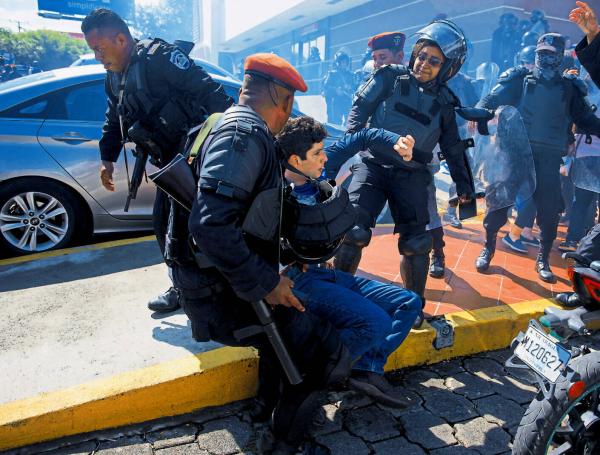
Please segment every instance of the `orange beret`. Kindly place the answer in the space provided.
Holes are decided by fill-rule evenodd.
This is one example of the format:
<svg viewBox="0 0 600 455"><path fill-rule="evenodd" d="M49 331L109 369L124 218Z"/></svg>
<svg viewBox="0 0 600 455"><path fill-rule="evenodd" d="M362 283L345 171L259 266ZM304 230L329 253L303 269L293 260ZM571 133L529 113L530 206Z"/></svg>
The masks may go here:
<svg viewBox="0 0 600 455"><path fill-rule="evenodd" d="M258 53L248 56L245 60L244 69L246 73L254 73L266 78L292 91L297 90L303 92L307 92L307 86L304 80L300 74L292 65L282 58L274 54L268 53Z"/></svg>
<svg viewBox="0 0 600 455"><path fill-rule="evenodd" d="M392 47L403 48L404 46L405 39L405 35L401 32L385 32L374 36L369 39L368 45L372 50L387 49L394 48Z"/></svg>

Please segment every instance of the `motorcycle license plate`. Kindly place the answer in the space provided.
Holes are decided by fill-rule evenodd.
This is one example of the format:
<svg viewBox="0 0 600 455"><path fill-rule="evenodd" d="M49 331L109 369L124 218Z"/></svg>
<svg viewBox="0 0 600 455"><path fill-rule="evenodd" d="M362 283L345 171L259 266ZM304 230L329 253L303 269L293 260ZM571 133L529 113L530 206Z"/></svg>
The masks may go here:
<svg viewBox="0 0 600 455"><path fill-rule="evenodd" d="M537 373L552 383L555 383L571 357L571 353L550 337L533 326L531 324L513 353Z"/></svg>

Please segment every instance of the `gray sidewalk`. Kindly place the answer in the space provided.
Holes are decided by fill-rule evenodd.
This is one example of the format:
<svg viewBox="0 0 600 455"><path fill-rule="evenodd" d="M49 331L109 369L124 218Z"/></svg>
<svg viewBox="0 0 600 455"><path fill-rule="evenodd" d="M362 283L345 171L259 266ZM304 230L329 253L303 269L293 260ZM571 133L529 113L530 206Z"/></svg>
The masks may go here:
<svg viewBox="0 0 600 455"><path fill-rule="evenodd" d="M391 455L436 454L442 455L483 454L487 455L510 453L510 445L519 422L536 390L527 377L518 377L504 368L503 364L509 353L508 349L441 363L436 365L403 370L388 376L394 385L414 401L409 409L400 411L380 406L352 392L330 392L330 403L324 407L327 422L312 432L313 454L352 455L387 454ZM193 414L89 435L23 449L19 453L38 453L45 449L50 455L95 453L107 455L118 454L146 454L167 455L189 454L208 455L256 454L256 439L263 426L249 423L244 414L250 402L244 401L221 407L203 410ZM71 444L57 449L62 442Z"/></svg>
<svg viewBox="0 0 600 455"><path fill-rule="evenodd" d="M0 266L0 363L3 367L0 377L0 404L78 385L94 380L145 367L214 348L217 343L197 343L192 340L187 318L181 310L161 317L146 308L147 301L171 286L166 269L155 239L126 245L80 252L17 264Z"/></svg>

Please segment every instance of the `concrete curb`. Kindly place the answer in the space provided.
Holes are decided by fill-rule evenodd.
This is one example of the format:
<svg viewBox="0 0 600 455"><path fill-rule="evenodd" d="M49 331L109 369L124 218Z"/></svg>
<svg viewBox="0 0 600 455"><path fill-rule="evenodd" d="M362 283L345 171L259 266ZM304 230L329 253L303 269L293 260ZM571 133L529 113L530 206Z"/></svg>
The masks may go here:
<svg viewBox="0 0 600 455"><path fill-rule="evenodd" d="M72 435L142 422L163 417L186 413L205 407L219 405L251 397L256 393L257 355L254 349L225 347L96 381L70 388L0 405L0 451ZM455 344L450 348L437 351L431 346L436 333L426 322L422 329L413 331L398 351L391 356L385 369L389 371L507 347L519 330L524 330L531 318L538 317L551 302L545 299L449 314L445 316L455 327Z"/></svg>

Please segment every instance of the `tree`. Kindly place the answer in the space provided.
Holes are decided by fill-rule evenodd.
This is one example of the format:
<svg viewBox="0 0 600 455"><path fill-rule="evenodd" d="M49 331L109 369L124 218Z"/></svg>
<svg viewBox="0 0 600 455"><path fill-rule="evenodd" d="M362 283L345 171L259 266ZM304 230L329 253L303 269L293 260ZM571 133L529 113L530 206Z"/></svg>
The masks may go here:
<svg viewBox="0 0 600 455"><path fill-rule="evenodd" d="M0 29L0 50L11 53L15 56L16 63L30 65L37 60L37 66L44 70L48 70L68 66L82 54L90 52L85 42L71 37L66 34L60 32L45 30L40 30L14 33L4 29Z"/></svg>
<svg viewBox="0 0 600 455"><path fill-rule="evenodd" d="M132 32L140 38L158 37L170 42L178 39L192 41L192 0L162 0L160 3L142 7L136 6L135 18Z"/></svg>

